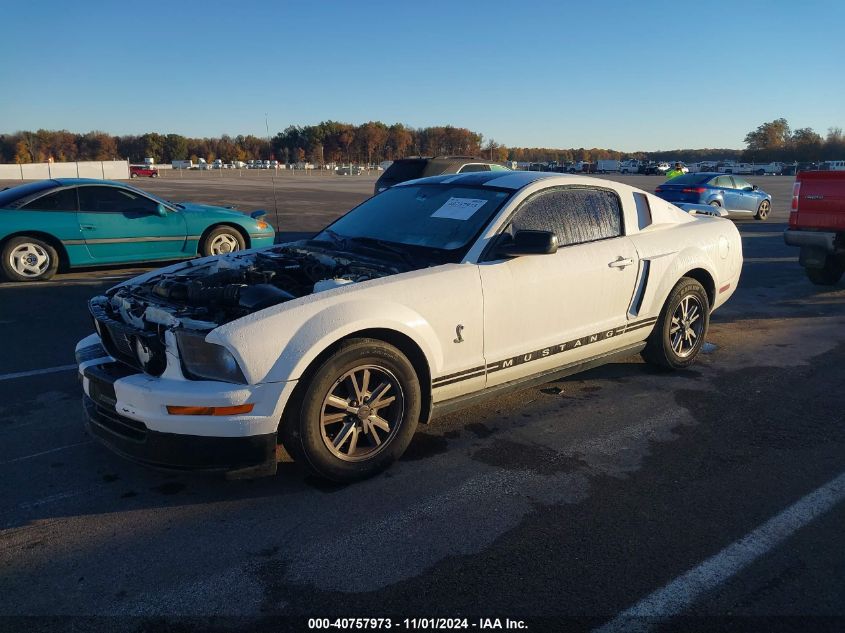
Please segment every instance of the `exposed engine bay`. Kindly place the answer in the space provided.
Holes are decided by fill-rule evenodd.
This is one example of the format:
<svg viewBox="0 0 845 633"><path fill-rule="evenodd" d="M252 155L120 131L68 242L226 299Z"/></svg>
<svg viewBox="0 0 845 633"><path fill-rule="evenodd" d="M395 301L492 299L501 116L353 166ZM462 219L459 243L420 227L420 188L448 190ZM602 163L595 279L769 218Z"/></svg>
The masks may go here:
<svg viewBox="0 0 845 633"><path fill-rule="evenodd" d="M254 312L307 295L345 285L403 272L406 267L373 259L305 247L304 243L297 242L254 253L236 254L200 264L187 263L179 270L162 274L142 282L124 284L91 301L91 310L112 319L140 329L150 326L180 327L201 331L206 331Z"/></svg>

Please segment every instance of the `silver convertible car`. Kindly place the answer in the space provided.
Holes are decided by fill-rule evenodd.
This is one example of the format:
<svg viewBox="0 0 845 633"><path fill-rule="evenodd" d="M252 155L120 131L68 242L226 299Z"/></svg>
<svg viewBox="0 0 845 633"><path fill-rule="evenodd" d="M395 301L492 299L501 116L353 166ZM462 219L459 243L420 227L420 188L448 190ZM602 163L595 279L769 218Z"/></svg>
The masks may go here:
<svg viewBox="0 0 845 633"><path fill-rule="evenodd" d="M222 469L235 476L275 473L277 445L283 444L294 458L324 478L346 482L375 474L403 454L419 423L486 398L640 353L651 363L674 370L690 366L702 348L711 313L734 293L742 267L741 241L734 224L718 217L685 213L662 199L627 185L587 177L524 172L483 172L435 177L401 183L363 202L311 239L179 264L126 281L88 303L97 330L76 346L90 434L129 459L161 467Z"/></svg>

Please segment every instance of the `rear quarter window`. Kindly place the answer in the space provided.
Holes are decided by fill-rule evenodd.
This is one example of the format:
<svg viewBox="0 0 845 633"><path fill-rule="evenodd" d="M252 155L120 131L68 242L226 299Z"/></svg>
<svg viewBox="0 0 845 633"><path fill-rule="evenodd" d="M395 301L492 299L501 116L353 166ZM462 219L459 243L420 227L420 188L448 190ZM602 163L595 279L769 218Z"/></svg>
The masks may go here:
<svg viewBox="0 0 845 633"><path fill-rule="evenodd" d="M53 181L39 181L13 187L0 191L0 208L18 208L17 201L25 199L40 192L46 191L55 187L57 183Z"/></svg>
<svg viewBox="0 0 845 633"><path fill-rule="evenodd" d="M22 207L22 210L55 211L77 212L78 208L76 188L68 188L44 195L28 203Z"/></svg>

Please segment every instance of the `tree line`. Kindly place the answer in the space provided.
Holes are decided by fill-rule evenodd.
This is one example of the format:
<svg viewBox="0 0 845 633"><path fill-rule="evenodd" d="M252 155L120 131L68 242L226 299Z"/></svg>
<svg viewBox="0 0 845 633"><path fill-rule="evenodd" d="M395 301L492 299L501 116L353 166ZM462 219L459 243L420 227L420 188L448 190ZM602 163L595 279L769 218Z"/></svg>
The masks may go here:
<svg viewBox="0 0 845 633"><path fill-rule="evenodd" d="M787 121L782 118L761 125L745 136L746 150L718 148L664 150L653 152L628 152L599 148L572 148L568 149L508 147L469 129L446 125L415 128L398 123L390 125L377 121L356 125L332 121L306 126L290 126L269 139L248 135L196 138L152 132L141 135L116 136L100 131L77 133L61 130L22 131L0 135L0 163L28 163L53 161L101 160L124 159L137 163L150 156L160 163L189 159L244 161L251 159L273 159L288 163L308 161L317 164L345 162L372 163L415 155L455 155L478 156L497 161L540 162L556 161L560 163L606 159L679 160L686 162L729 159L753 162L834 160L845 158L845 141L841 128L830 128L824 138L809 127L791 130Z"/></svg>
<svg viewBox="0 0 845 633"><path fill-rule="evenodd" d="M772 161L793 162L808 162L822 160L845 160L845 138L840 127L829 127L825 139L810 127L791 130L786 119L780 118L773 121L764 123L746 135L745 140L747 148L743 154L744 159L750 162L768 162Z"/></svg>

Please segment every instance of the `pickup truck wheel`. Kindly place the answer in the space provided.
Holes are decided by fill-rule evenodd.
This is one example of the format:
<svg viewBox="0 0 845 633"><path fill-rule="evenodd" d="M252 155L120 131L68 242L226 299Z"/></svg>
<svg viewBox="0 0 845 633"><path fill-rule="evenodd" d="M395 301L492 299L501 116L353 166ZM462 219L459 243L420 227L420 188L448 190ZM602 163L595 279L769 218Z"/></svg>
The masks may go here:
<svg viewBox="0 0 845 633"><path fill-rule="evenodd" d="M709 325L710 308L707 293L700 283L695 279L684 277L674 287L662 309L654 329L648 338L642 356L648 363L669 369L680 369L690 366L695 360L703 345Z"/></svg>
<svg viewBox="0 0 845 633"><path fill-rule="evenodd" d="M202 253L207 256L212 255L221 255L245 249L245 242L243 237L239 231L229 226L219 226L208 233L202 244Z"/></svg>
<svg viewBox="0 0 845 633"><path fill-rule="evenodd" d="M845 272L845 262L838 260L828 254L823 268L805 268L807 276L813 284L817 285L828 286L837 284Z"/></svg>
<svg viewBox="0 0 845 633"><path fill-rule="evenodd" d="M131 173L130 176L131 179L133 179L137 178L137 174L135 173Z"/></svg>
<svg viewBox="0 0 845 633"><path fill-rule="evenodd" d="M419 382L412 364L399 350L381 341L370 339L352 339L346 342L312 374L301 397L291 403L298 415L288 417L281 434L285 447L319 477L339 482L351 482L369 477L383 470L402 455L411 441L419 420L422 399Z"/></svg>
<svg viewBox="0 0 845 633"><path fill-rule="evenodd" d="M758 208L757 212L754 217L758 220L766 220L768 216L770 209L770 202L767 200L763 200L760 204Z"/></svg>
<svg viewBox="0 0 845 633"><path fill-rule="evenodd" d="M8 240L2 248L0 267L7 280L14 281L41 281L49 279L56 273L59 263L59 258L55 249L49 244L39 239L27 236L20 236Z"/></svg>

